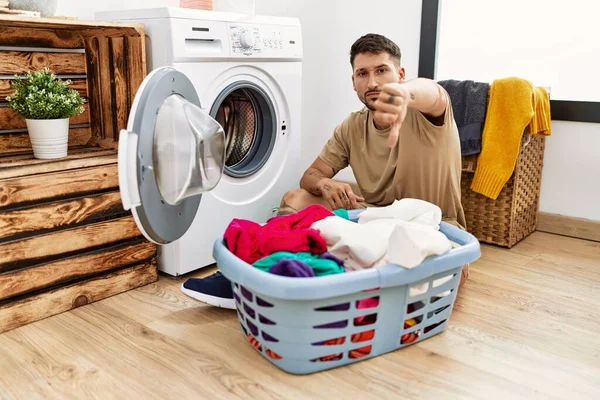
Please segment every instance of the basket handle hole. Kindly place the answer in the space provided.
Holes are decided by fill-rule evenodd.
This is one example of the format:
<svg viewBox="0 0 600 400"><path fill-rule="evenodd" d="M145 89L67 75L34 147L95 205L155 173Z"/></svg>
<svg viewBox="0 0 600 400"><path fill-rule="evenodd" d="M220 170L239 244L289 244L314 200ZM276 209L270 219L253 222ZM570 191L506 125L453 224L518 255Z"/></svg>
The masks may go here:
<svg viewBox="0 0 600 400"><path fill-rule="evenodd" d="M263 339L270 342L274 342L276 343L280 341L276 338L270 335L264 331L263 330L262 335Z"/></svg>
<svg viewBox="0 0 600 400"><path fill-rule="evenodd" d="M316 308L315 307L315 311L346 311L350 309L350 303L348 302L346 303L338 304L334 305Z"/></svg>
<svg viewBox="0 0 600 400"><path fill-rule="evenodd" d="M419 324L423 321L423 315L421 315L416 317L408 319L404 321L404 329L408 329L415 326Z"/></svg>
<svg viewBox="0 0 600 400"><path fill-rule="evenodd" d="M433 304L451 295L454 291L453 289L448 291L447 291L434 296L430 298L430 304Z"/></svg>
<svg viewBox="0 0 600 400"><path fill-rule="evenodd" d="M328 346L341 345L345 343L345 337L339 337L337 338L329 339L324 341L312 343L312 346Z"/></svg>
<svg viewBox="0 0 600 400"><path fill-rule="evenodd" d="M261 298L257 296L256 298L257 304L258 306L270 308L274 307L273 304L269 303Z"/></svg>
<svg viewBox="0 0 600 400"><path fill-rule="evenodd" d="M373 339L375 335L375 330L368 330L370 331L366 331L358 333L353 334L351 338L351 342L356 343L365 342Z"/></svg>
<svg viewBox="0 0 600 400"><path fill-rule="evenodd" d="M446 320L443 320L439 322L426 327L424 330L424 333L427 333L433 330L446 322Z"/></svg>
<svg viewBox="0 0 600 400"><path fill-rule="evenodd" d="M269 325L276 325L276 323L270 320L262 315L259 314L259 321L264 324Z"/></svg>
<svg viewBox="0 0 600 400"><path fill-rule="evenodd" d="M346 328L348 325L348 320L341 320L343 321L339 321L325 324L316 326L313 326L313 328L318 329L337 329Z"/></svg>
<svg viewBox="0 0 600 400"><path fill-rule="evenodd" d="M448 282L458 275L456 274L451 274L437 279L433 281L432 288L435 288L440 286Z"/></svg>
<svg viewBox="0 0 600 400"><path fill-rule="evenodd" d="M379 304L379 296L374 296L376 297L371 297L363 299L357 300L356 303L356 308L359 309L369 309L376 308Z"/></svg>
<svg viewBox="0 0 600 400"><path fill-rule="evenodd" d="M354 318L354 326L365 326L375 324L377 320L377 313L373 313L375 314L365 315L367 316L361 316Z"/></svg>
<svg viewBox="0 0 600 400"><path fill-rule="evenodd" d="M251 292L249 290L242 286L240 289L243 296L245 298L250 302L254 301L253 300L253 296Z"/></svg>
<svg viewBox="0 0 600 400"><path fill-rule="evenodd" d="M258 340L251 334L248 334L247 337L248 340L254 348L260 352L262 352L262 346Z"/></svg>
<svg viewBox="0 0 600 400"><path fill-rule="evenodd" d="M404 334L401 337L401 344L409 344L415 342L419 337L422 331L418 330L417 331Z"/></svg>
<svg viewBox="0 0 600 400"><path fill-rule="evenodd" d="M265 348L265 351L266 355L272 359L278 359L278 360L283 358L283 357L271 350L267 348Z"/></svg>
<svg viewBox="0 0 600 400"><path fill-rule="evenodd" d="M309 360L311 361L309 362L329 362L338 361L342 359L343 355L342 353L336 353L338 354L333 354Z"/></svg>
<svg viewBox="0 0 600 400"><path fill-rule="evenodd" d="M246 317L246 322L251 332L255 337L258 336L259 336L259 331L257 327L247 318Z"/></svg>
<svg viewBox="0 0 600 400"><path fill-rule="evenodd" d="M415 312L425 307L425 303L423 301L419 301L417 302L408 304L406 312L410 314L411 313Z"/></svg>
<svg viewBox="0 0 600 400"><path fill-rule="evenodd" d="M450 307L450 305L447 305L434 311L428 313L427 317L428 319L434 316L435 315L439 314L444 311Z"/></svg>
<svg viewBox="0 0 600 400"><path fill-rule="evenodd" d="M429 289L429 282L424 282L426 283L421 283L416 285L410 286L409 293L409 297L414 297L419 296L426 293Z"/></svg>
<svg viewBox="0 0 600 400"><path fill-rule="evenodd" d="M350 359L355 359L362 358L367 356L371 353L372 347L372 345L368 345L370 346L367 346L352 350L349 351L348 355Z"/></svg>
<svg viewBox="0 0 600 400"><path fill-rule="evenodd" d="M254 319L255 317L256 319L256 314L254 310L245 302L243 304L244 310L247 314L249 316Z"/></svg>

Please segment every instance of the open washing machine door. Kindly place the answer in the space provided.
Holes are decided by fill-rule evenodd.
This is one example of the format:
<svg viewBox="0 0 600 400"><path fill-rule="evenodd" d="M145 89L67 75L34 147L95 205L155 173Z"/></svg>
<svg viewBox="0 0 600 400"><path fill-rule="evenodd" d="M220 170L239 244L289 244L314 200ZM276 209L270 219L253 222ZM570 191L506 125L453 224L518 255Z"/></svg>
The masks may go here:
<svg viewBox="0 0 600 400"><path fill-rule="evenodd" d="M202 193L209 191L217 185L223 175L225 150L225 132L218 122L200 108L199 98L192 83L187 76L171 67L161 67L151 72L144 80L137 92L129 116L127 128L120 131L118 157L118 178L124 210L131 210L138 227L147 239L157 244L165 244L175 241L185 234L194 220L201 200Z"/></svg>

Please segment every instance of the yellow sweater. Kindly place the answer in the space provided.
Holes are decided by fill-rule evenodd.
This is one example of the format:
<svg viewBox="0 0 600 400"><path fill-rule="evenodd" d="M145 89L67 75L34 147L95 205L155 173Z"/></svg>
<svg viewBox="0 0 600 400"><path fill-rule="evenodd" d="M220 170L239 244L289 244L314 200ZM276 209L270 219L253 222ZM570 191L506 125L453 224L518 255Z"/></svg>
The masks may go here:
<svg viewBox="0 0 600 400"><path fill-rule="evenodd" d="M551 135L551 120L549 96L545 88L541 87L536 87L533 92L534 98L534 110L535 114L529 125L529 132L533 135L544 135L548 136Z"/></svg>
<svg viewBox="0 0 600 400"><path fill-rule="evenodd" d="M525 128L529 125L531 134L550 134L550 116L548 94L544 88L534 88L529 81L514 77L494 80L490 88L490 96L482 138L482 150L478 158L478 162L471 188L474 191L491 198L496 199L513 172L520 149L521 139Z"/></svg>

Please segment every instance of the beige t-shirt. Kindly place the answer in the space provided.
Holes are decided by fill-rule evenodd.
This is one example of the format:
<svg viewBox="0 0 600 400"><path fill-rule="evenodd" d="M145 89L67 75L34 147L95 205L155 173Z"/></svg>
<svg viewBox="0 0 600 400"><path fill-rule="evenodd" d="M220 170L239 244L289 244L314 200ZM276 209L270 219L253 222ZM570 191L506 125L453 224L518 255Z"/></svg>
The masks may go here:
<svg viewBox="0 0 600 400"><path fill-rule="evenodd" d="M466 223L461 201L461 150L457 126L455 122L449 97L444 90L448 103L443 125L437 127L416 109L408 109L406 118L400 129L398 142L395 148L391 149L387 146L389 129L379 130L375 127L372 114L366 107L359 111L351 113L335 130L333 135L327 142L319 156L336 173L348 166L352 167L360 193L367 203L377 206L387 206L395 200L405 198L416 198L438 205L441 209L444 218L458 222L465 229Z"/></svg>

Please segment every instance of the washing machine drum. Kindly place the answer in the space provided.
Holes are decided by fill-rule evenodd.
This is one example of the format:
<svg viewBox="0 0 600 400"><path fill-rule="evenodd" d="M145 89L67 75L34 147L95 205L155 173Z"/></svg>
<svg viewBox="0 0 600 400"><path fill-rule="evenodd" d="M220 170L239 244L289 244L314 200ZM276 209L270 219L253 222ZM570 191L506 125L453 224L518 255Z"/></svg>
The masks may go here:
<svg viewBox="0 0 600 400"><path fill-rule="evenodd" d="M271 155L275 144L277 133L277 128L273 103L265 91L255 84L243 81L234 83L223 89L212 105L210 113L219 123L225 131L225 166L224 173L234 178L244 178L252 175L263 167Z"/></svg>
<svg viewBox="0 0 600 400"><path fill-rule="evenodd" d="M223 175L225 156L225 135L222 126L200 107L199 99L192 83L184 74L170 67L163 67L153 71L145 79L136 94L129 117L127 129L120 132L118 160L119 182L123 206L126 210L130 209L141 232L154 243L165 244L177 240L188 230L194 219L203 193L212 189L217 185Z"/></svg>
<svg viewBox="0 0 600 400"><path fill-rule="evenodd" d="M226 140L225 163L226 167L233 169L242 164L249 154L257 138L257 117L255 108L252 102L252 96L247 89L238 89L226 97L217 110L216 120L224 127Z"/></svg>

